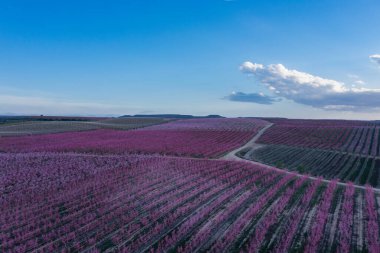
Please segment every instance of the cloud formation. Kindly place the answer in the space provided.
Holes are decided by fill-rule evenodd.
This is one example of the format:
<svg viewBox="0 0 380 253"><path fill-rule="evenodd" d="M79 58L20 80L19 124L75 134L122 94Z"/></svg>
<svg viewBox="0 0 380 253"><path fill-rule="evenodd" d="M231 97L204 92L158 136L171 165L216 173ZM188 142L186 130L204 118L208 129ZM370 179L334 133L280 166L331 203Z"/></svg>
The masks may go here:
<svg viewBox="0 0 380 253"><path fill-rule="evenodd" d="M365 82L363 80L362 81L358 75L350 74L347 75L351 80L352 78L353 84L351 85L352 87L365 85Z"/></svg>
<svg viewBox="0 0 380 253"><path fill-rule="evenodd" d="M380 54L373 54L375 55L370 55L369 58L376 63L380 65Z"/></svg>
<svg viewBox="0 0 380 253"><path fill-rule="evenodd" d="M328 110L344 110L353 111L380 108L380 89L372 89L349 87L342 82L324 78L295 70L288 69L283 64L276 64L264 65L246 61L240 66L240 70L244 73L254 76L260 83L264 85L278 97L288 99L298 103Z"/></svg>
<svg viewBox="0 0 380 253"><path fill-rule="evenodd" d="M225 97L225 99L227 99L231 101L245 102L249 102L254 103L263 104L267 105L272 104L277 101L279 100L275 98L270 96L265 95L262 93L250 93L236 92L232 92L231 94Z"/></svg>

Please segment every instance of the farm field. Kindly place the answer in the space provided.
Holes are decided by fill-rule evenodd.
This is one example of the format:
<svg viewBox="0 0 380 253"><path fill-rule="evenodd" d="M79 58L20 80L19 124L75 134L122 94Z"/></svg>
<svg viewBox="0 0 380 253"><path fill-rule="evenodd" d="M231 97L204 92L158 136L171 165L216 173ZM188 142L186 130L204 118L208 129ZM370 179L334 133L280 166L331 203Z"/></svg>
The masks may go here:
<svg viewBox="0 0 380 253"><path fill-rule="evenodd" d="M6 137L0 140L0 151L7 152L36 152L40 151L71 152L81 152L102 154L106 153L110 154L115 153L139 153L160 154L197 157L215 157L242 145L253 137L261 128L267 124L265 121L252 119L197 119L191 120L176 121L131 131L127 131L108 129L104 129L89 131L39 135L23 137Z"/></svg>
<svg viewBox="0 0 380 253"><path fill-rule="evenodd" d="M256 150L249 155L250 159L266 164L302 173L308 173L315 176L322 176L328 179L338 179L345 182L351 181L359 185L369 184L375 187L380 187L380 158L371 157L326 150L320 150L316 149L292 147L281 145L268 145L264 147Z"/></svg>
<svg viewBox="0 0 380 253"><path fill-rule="evenodd" d="M356 154L330 149L316 149L284 145L252 144L248 157L261 163L254 163L248 160L222 160L227 153L266 135L276 124L270 125L270 121L259 119L195 119L177 120L130 130L102 129L7 137L0 137L0 252L255 252L380 252L380 193L378 188L380 160L375 156ZM132 124L131 119L120 119ZM320 177L310 179L309 174Z"/></svg>
<svg viewBox="0 0 380 253"><path fill-rule="evenodd" d="M256 145L253 149L249 148L239 155L247 159L289 170L301 173L307 173L314 176L319 176L329 179L335 179L344 182L353 182L358 185L364 185L368 184L378 188L380 184L380 152L380 127L377 122L365 121L329 120L301 120L279 119L264 119L272 124L258 140Z"/></svg>
<svg viewBox="0 0 380 253"><path fill-rule="evenodd" d="M1 178L0 248L4 252L26 252L30 251L47 252L164 252L168 251L187 252L228 252L232 251L255 252L282 252L286 251L303 252L340 252L359 251L379 252L379 197L372 188L357 189L351 184L342 186L333 181L329 183L284 173L280 170L267 168L245 162L222 161L214 160L131 155L125 156L108 156L44 153L0 154Z"/></svg>
<svg viewBox="0 0 380 253"><path fill-rule="evenodd" d="M58 121L54 119L47 121L31 121L33 120L4 124L0 124L0 136L11 136L30 135L54 133L84 131L99 129L115 129L126 130L139 128L167 122L169 121L167 119L155 118L114 118L94 120L78 120L74 121L70 120L62 120Z"/></svg>
<svg viewBox="0 0 380 253"><path fill-rule="evenodd" d="M344 121L312 120L273 120L274 125L258 140L258 143L282 145L312 148L343 151L350 153L375 156L379 156L380 148L379 134L380 126L370 122L352 121Z"/></svg>

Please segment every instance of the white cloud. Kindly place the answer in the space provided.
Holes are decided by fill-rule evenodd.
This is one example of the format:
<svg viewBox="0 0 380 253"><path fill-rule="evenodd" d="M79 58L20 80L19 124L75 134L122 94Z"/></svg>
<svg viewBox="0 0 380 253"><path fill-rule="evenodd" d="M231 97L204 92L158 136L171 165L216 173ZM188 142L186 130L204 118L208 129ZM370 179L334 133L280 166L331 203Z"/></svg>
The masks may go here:
<svg viewBox="0 0 380 253"><path fill-rule="evenodd" d="M347 76L351 79L352 79L353 82L352 87L361 86L365 84L366 83L362 80L361 80L359 76L354 74L348 74Z"/></svg>
<svg viewBox="0 0 380 253"><path fill-rule="evenodd" d="M364 81L360 80L356 80L353 82L357 85L363 85L366 83Z"/></svg>
<svg viewBox="0 0 380 253"><path fill-rule="evenodd" d="M370 55L369 58L374 62L380 65L380 54L373 54L375 55Z"/></svg>
<svg viewBox="0 0 380 253"><path fill-rule="evenodd" d="M342 82L324 78L295 70L288 69L283 64L275 64L265 65L249 62L245 62L239 67L242 72L253 76L270 90L277 96L291 100L297 103L308 105L329 110L346 110L351 111L367 109L380 108L380 89L370 89L349 87Z"/></svg>

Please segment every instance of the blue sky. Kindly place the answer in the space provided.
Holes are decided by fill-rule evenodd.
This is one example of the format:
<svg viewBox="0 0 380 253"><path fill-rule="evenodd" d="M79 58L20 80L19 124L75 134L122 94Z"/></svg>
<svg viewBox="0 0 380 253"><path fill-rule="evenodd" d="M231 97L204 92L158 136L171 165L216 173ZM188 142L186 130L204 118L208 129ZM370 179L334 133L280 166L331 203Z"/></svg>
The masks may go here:
<svg viewBox="0 0 380 253"><path fill-rule="evenodd" d="M36 1L0 1L0 113L31 114L110 115L147 113L221 114L227 116L275 116L297 118L339 118L380 119L380 61L377 57L380 52L380 1L361 0L247 1L240 0L180 1Z"/></svg>

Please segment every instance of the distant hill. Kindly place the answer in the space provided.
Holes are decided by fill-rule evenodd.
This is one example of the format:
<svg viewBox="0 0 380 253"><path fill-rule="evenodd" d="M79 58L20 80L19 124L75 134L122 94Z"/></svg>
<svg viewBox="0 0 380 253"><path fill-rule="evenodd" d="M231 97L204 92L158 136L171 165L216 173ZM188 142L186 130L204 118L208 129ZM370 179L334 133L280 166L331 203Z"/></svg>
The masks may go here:
<svg viewBox="0 0 380 253"><path fill-rule="evenodd" d="M178 119L182 119L201 118L224 118L223 116L217 115L198 116L189 115L175 114L139 114L135 115L124 115L119 118L123 118L134 117L155 118L161 118Z"/></svg>

